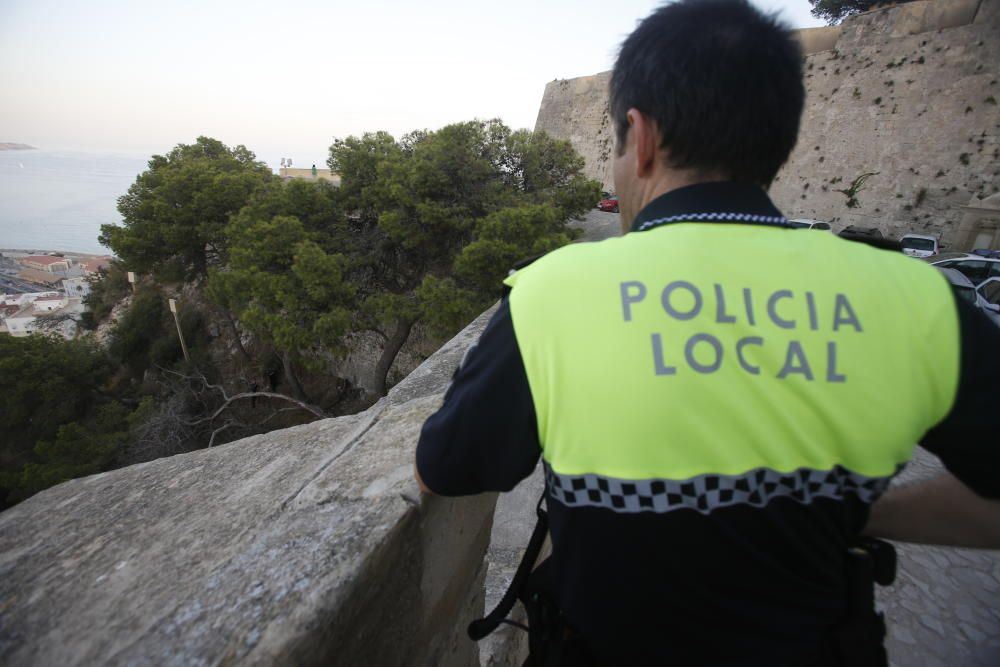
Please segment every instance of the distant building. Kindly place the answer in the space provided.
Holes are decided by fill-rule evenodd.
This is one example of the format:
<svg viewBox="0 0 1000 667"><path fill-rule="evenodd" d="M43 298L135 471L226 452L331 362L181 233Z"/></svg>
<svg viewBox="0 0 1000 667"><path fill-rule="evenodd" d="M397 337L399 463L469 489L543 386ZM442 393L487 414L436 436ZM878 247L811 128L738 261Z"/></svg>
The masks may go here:
<svg viewBox="0 0 1000 667"><path fill-rule="evenodd" d="M79 265L83 270L86 275L92 275L96 274L102 269L108 267L113 259L113 256L95 256L78 262Z"/></svg>
<svg viewBox="0 0 1000 667"><path fill-rule="evenodd" d="M85 278L68 278L61 281L66 294L69 297L83 298L89 295L91 290L90 282Z"/></svg>
<svg viewBox="0 0 1000 667"><path fill-rule="evenodd" d="M63 271L68 271L72 263L68 258L48 255L37 255L24 257L18 260L21 265L31 269L50 272Z"/></svg>
<svg viewBox="0 0 1000 667"><path fill-rule="evenodd" d="M38 298L31 303L34 313L50 313L60 309L68 305L69 299L64 295L57 295Z"/></svg>
<svg viewBox="0 0 1000 667"><path fill-rule="evenodd" d="M297 168L283 167L279 169L279 176L286 181L293 179L299 179L309 181L326 181L331 183L336 186L339 186L341 181L339 174L333 173L330 169L304 168Z"/></svg>
<svg viewBox="0 0 1000 667"><path fill-rule="evenodd" d="M80 298L70 298L57 292L27 295L14 295L20 298L13 303L9 301L0 305L0 333L6 333L15 337L25 337L36 331L47 331L58 334L68 339L75 338L78 328L76 320L86 310ZM62 315L71 316L46 327L42 327L38 318L57 317Z"/></svg>
<svg viewBox="0 0 1000 667"><path fill-rule="evenodd" d="M18 277L26 281L42 285L57 286L63 280L63 276L43 270L31 268L25 268L18 272Z"/></svg>
<svg viewBox="0 0 1000 667"><path fill-rule="evenodd" d="M9 315L4 318L4 323L10 335L16 337L26 337L36 329L35 324L36 316L32 311L32 307L30 304Z"/></svg>
<svg viewBox="0 0 1000 667"><path fill-rule="evenodd" d="M26 293L4 294L0 295L0 305L7 306L13 306L18 309L35 301L36 299L50 297L61 297L60 293L56 291L48 291L44 292Z"/></svg>

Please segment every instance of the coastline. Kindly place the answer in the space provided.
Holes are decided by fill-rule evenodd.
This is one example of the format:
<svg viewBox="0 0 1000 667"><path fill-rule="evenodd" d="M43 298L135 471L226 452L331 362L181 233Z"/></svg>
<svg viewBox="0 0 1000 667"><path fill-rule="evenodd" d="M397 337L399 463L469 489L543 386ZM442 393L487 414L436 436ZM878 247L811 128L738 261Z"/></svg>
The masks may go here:
<svg viewBox="0 0 1000 667"><path fill-rule="evenodd" d="M110 251L101 253L66 250L59 250L32 248L0 248L0 254L14 256L49 255L57 254L73 258L89 258L110 256L114 258L114 256Z"/></svg>
<svg viewBox="0 0 1000 667"><path fill-rule="evenodd" d="M116 206L118 199L125 194L148 163L148 157L122 154L46 150L0 150L0 200L4 201L0 215L0 246L16 251L58 250L78 254L104 255L112 253L97 242L102 224L121 224L122 220Z"/></svg>

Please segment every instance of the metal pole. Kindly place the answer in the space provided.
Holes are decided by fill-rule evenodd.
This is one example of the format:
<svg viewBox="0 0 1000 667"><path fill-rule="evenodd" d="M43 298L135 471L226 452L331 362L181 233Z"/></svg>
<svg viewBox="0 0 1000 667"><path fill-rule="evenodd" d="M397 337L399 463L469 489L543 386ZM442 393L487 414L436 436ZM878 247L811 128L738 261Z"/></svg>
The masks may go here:
<svg viewBox="0 0 1000 667"><path fill-rule="evenodd" d="M186 362L190 363L190 358L177 313L177 309L176 300L172 299L168 299L169 307L174 319L182 349L184 358Z"/></svg>

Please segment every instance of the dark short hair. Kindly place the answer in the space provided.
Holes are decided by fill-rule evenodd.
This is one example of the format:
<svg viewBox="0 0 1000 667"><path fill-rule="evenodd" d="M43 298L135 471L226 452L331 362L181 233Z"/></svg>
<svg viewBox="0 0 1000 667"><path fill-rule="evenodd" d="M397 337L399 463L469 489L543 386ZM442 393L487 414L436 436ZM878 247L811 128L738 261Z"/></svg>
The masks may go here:
<svg viewBox="0 0 1000 667"><path fill-rule="evenodd" d="M627 111L634 107L657 122L671 167L720 172L732 179L768 186L795 146L805 94L802 78L802 52L797 40L787 27L773 15L764 14L744 0L682 0L660 7L637 27L622 44L610 81L610 111L621 152L628 128Z"/></svg>

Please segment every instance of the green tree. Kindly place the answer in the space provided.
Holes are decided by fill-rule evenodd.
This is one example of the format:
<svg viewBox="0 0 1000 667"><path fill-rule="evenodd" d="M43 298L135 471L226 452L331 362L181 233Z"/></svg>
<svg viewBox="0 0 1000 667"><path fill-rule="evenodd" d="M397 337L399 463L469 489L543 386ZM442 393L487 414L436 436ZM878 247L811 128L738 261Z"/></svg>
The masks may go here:
<svg viewBox="0 0 1000 667"><path fill-rule="evenodd" d="M60 427L76 422L86 423L86 418L114 401L104 387L113 370L110 360L94 345L85 339L67 341L61 338L34 335L23 338L0 336L0 390L5 400L0 414L0 486L0 508L30 495L28 489L37 489L35 482L25 486L23 475L25 465L51 463L59 458L58 445L46 446L38 450L39 443L58 443L71 436L69 432L60 437Z"/></svg>
<svg viewBox="0 0 1000 667"><path fill-rule="evenodd" d="M119 452L123 451L128 438L128 409L119 403L107 403L96 408L92 414L84 416L80 421L75 421L59 426L55 438L39 441L34 448L36 460L25 464L19 476L17 494L26 497L59 483L75 478L100 472L110 468Z"/></svg>
<svg viewBox="0 0 1000 667"><path fill-rule="evenodd" d="M209 267L224 261L226 248L224 230L231 216L247 204L254 192L276 178L265 164L257 161L253 153L241 145L231 148L214 139L200 136L193 145L179 144L165 156L153 156L147 169L118 201L118 209L123 219L123 225L102 225L99 241L112 249L131 271L154 274L170 279L200 279L206 275Z"/></svg>
<svg viewBox="0 0 1000 667"><path fill-rule="evenodd" d="M162 336L166 311L163 297L155 287L147 286L137 291L129 307L112 331L108 349L111 356L117 361L127 366L134 375L140 375L150 366L150 351L154 343Z"/></svg>
<svg viewBox="0 0 1000 667"><path fill-rule="evenodd" d="M336 350L350 323L350 306L353 290L343 277L346 260L341 254L328 254L317 241L328 241L327 236L316 232L310 233L297 217L281 215L259 217L270 207L263 204L245 208L232 222L227 231L231 254L226 268L211 272L208 284L209 295L216 301L235 313L241 324L259 336L279 353L286 378L298 398L305 399L306 395L294 369L295 362L308 362L311 352Z"/></svg>
<svg viewBox="0 0 1000 667"><path fill-rule="evenodd" d="M127 271L119 260L113 260L107 268L100 269L98 275L89 279L91 289L89 294L82 300L87 308L83 314L82 323L85 328L93 330L108 316L116 305L129 294L130 288L127 279Z"/></svg>
<svg viewBox="0 0 1000 667"><path fill-rule="evenodd" d="M842 19L854 14L862 13L881 6L900 4L913 0L809 0L813 8L811 12L813 16L825 20L831 25L839 23Z"/></svg>
<svg viewBox="0 0 1000 667"><path fill-rule="evenodd" d="M426 322L441 330L453 327L499 296L501 287L499 280L514 260L551 249L575 237L566 225L569 219L590 209L599 196L600 185L582 175L583 161L567 143L537 132L512 131L498 120L457 123L433 132L414 132L397 141L384 132L338 140L331 146L328 166L341 176L341 189L351 241L346 248L352 281L358 288L358 311L355 326L378 333L384 344L374 372L378 393L385 393L389 369L417 322Z"/></svg>

